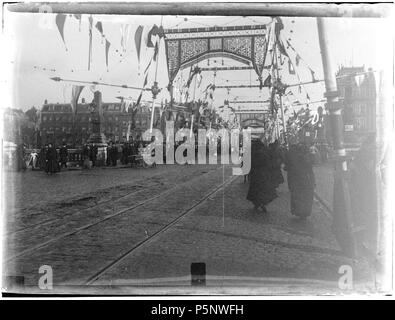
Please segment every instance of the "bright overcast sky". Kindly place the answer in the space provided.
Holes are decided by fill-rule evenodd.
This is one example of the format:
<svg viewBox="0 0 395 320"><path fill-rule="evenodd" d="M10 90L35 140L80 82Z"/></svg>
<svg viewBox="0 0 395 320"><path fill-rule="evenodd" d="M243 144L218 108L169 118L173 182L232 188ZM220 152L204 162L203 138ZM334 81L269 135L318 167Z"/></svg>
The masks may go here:
<svg viewBox="0 0 395 320"><path fill-rule="evenodd" d="M140 71L133 36L138 25L150 26L161 23L161 16L115 16L93 15L94 23L102 21L105 35L111 43L109 55L109 68L107 72L105 61L105 50L99 33L94 27L93 34L93 50L91 71L87 71L88 61L88 15L82 15L81 31L77 19L67 16L64 31L67 52L55 23L55 15L44 14L11 13L5 12L4 29L10 52L7 57L13 77L11 98L8 102L9 106L26 110L32 106L41 107L44 101L64 103L70 101L71 87L68 83L50 81L50 77L58 76L70 79L86 81L100 81L108 83L141 87L143 80L143 72L152 54L152 50L142 45ZM385 19L371 18L329 18L329 37L332 58L336 69L342 64L346 66L363 66L377 70L392 68L392 57L393 41L389 22ZM283 18L284 26L284 38L289 40L301 56L315 72L317 79L323 79L321 59L315 18L293 18ZM203 17L163 16L163 24L164 28L259 24L269 23L271 19L267 17ZM268 99L268 89L232 89L228 94L226 90L217 90L215 94L216 105L222 105L224 98L243 100ZM215 84L257 84L257 75L253 71L218 72ZM162 42L158 66L158 78L160 87L164 88L158 100L169 98L166 88L168 81L164 46ZM139 91L105 87L98 87L103 93L103 100L107 102L120 101L115 98L119 96L138 98ZM305 87L312 101L322 99L324 91L323 82ZM121 57L121 34L120 29L123 24L130 24L131 26L125 54ZM297 83L298 79L288 74L288 67L285 63L281 73L285 82L289 84ZM302 62L298 70L302 81L311 81L311 75ZM213 72L204 72L201 88L213 81ZM299 94L296 88L292 100L306 101L306 93ZM211 58L209 66L222 65L222 58ZM89 89L85 89L81 96L90 101L93 95ZM228 66L241 65L238 62L225 58L223 64ZM150 69L149 86L154 81L155 68ZM142 100L152 100L148 91ZM207 66L207 60L199 63L200 66ZM184 70L183 79L187 77L188 70ZM201 94L198 88L196 96ZM263 79L267 76L264 70Z"/></svg>

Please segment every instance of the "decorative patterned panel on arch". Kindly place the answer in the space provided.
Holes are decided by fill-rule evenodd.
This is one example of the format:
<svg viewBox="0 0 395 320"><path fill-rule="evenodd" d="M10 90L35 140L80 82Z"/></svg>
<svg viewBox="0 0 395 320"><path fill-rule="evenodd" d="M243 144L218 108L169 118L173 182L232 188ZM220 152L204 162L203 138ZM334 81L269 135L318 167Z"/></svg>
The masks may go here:
<svg viewBox="0 0 395 320"><path fill-rule="evenodd" d="M181 64L193 59L208 51L208 39L190 39L186 40L181 40Z"/></svg>
<svg viewBox="0 0 395 320"><path fill-rule="evenodd" d="M180 66L179 55L179 40L173 40L167 42L167 55L169 78L173 79L178 71Z"/></svg>
<svg viewBox="0 0 395 320"><path fill-rule="evenodd" d="M265 57L267 46L266 38L263 36L258 36L254 37L254 53L253 62L255 63L258 73L258 75L263 73L262 72L264 67Z"/></svg>
<svg viewBox="0 0 395 320"><path fill-rule="evenodd" d="M228 38L224 38L223 43L223 50L226 52L232 53L244 57L248 58L252 61L251 52L252 37L230 37Z"/></svg>

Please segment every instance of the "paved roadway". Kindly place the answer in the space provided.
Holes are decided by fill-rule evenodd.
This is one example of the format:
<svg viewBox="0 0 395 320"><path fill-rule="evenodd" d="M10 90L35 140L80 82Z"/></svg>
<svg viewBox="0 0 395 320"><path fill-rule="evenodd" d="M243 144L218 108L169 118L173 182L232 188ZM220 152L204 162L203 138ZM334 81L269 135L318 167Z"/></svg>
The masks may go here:
<svg viewBox="0 0 395 320"><path fill-rule="evenodd" d="M253 285L260 288L270 281L289 284L299 280L304 282L297 289L322 279L336 285L340 276L338 272L341 265L352 265L355 282L368 283L363 290L373 290L371 281L374 276L368 262L363 259L352 260L343 256L330 230L331 220L330 215L318 201L314 202L313 213L307 222L301 222L289 214L289 195L285 182L278 190L279 197L267 207L268 213L255 212L245 198L248 188L241 177L232 177L230 167L202 165L175 165L144 169L121 168L80 171L66 171L52 177L40 172L6 174L6 199L10 199L8 206L16 209L7 213L5 241L6 256L5 269L7 275L24 275L26 288L36 289L40 275L37 271L42 264L52 266L55 286L119 286L145 287L161 285L189 285L191 262L202 262L206 264L207 286L236 287ZM317 169L317 190L327 187L331 181L325 170ZM329 291L320 284L320 293ZM288 285L284 292L291 292Z"/></svg>

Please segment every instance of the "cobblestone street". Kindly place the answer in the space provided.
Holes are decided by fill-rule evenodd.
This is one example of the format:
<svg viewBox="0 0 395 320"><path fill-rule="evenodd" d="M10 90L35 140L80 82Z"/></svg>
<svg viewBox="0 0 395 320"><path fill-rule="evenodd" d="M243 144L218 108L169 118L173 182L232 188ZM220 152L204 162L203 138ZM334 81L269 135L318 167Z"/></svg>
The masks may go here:
<svg viewBox="0 0 395 320"><path fill-rule="evenodd" d="M278 198L268 205L268 213L254 211L251 203L245 199L249 184L243 182L243 177L231 176L231 168L218 165L166 165L145 169L116 168L79 171L65 171L55 176L47 176L42 172L8 173L5 180L8 206L14 207L14 211L8 211L5 239L6 258L5 265L6 274L23 276L26 287L37 291L40 265L52 266L54 286L88 286L92 288L114 286L132 286L138 288L153 286L191 285L190 264L198 261L206 264L207 286L216 287L238 287L253 286L259 291L270 285L270 281L287 283L282 292L292 291L288 285L294 281L301 281L309 287L321 279L318 291L322 293L336 289L340 266L349 265L353 267L354 281L363 284L362 290L374 290L372 282L373 274L368 262L362 258L354 260L345 257L338 246L331 231L331 215L319 201L314 201L312 215L305 223L292 217L289 208L289 194L286 182L279 186ZM330 203L330 169L316 167L317 192L327 192L323 197Z"/></svg>

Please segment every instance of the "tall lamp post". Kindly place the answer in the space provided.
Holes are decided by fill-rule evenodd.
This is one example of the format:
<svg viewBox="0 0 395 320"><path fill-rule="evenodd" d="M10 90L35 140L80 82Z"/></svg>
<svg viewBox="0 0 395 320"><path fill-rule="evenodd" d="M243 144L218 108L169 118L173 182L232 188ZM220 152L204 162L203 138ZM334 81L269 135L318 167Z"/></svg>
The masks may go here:
<svg viewBox="0 0 395 320"><path fill-rule="evenodd" d="M346 153L343 142L343 124L341 112L342 107L339 102L336 80L330 57L326 22L325 18L318 17L317 20L318 33L325 81L327 105L332 135L334 153L335 157L334 183L333 204L333 222L332 229L339 244L345 253L350 257L354 257L356 253L355 245L355 241L352 228L352 217L350 196L348 183L346 177L348 168L347 167Z"/></svg>

